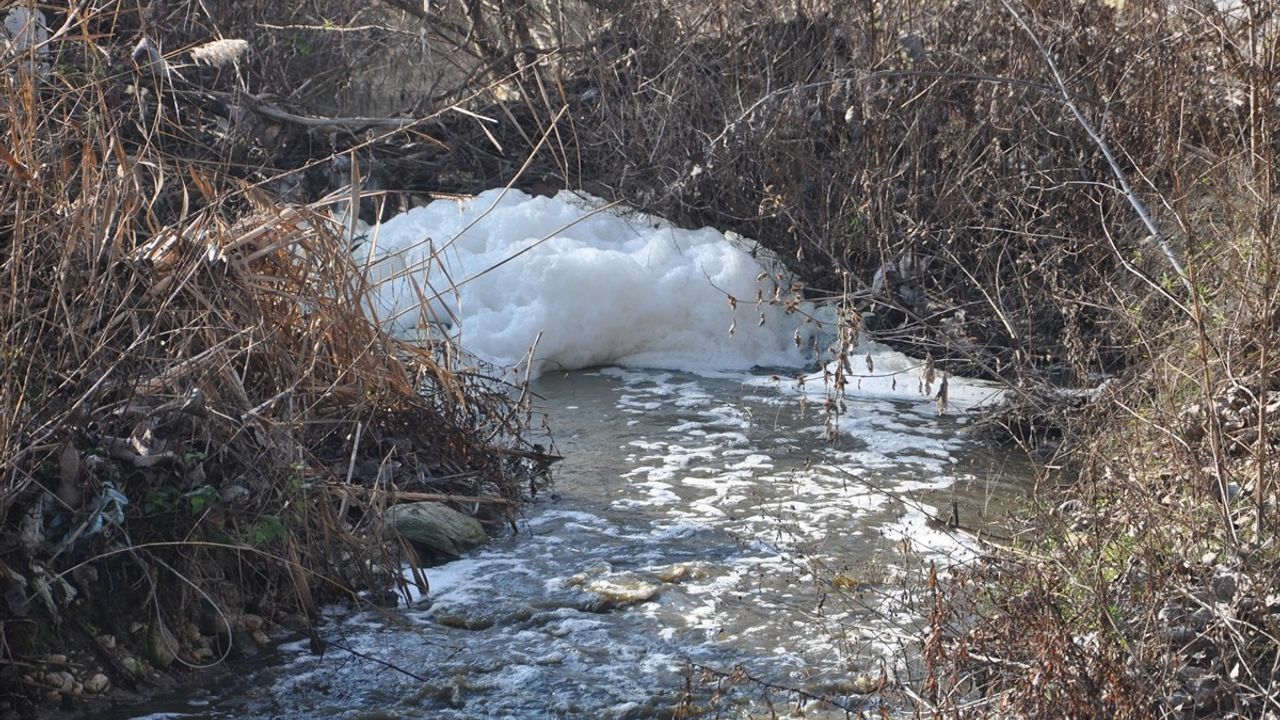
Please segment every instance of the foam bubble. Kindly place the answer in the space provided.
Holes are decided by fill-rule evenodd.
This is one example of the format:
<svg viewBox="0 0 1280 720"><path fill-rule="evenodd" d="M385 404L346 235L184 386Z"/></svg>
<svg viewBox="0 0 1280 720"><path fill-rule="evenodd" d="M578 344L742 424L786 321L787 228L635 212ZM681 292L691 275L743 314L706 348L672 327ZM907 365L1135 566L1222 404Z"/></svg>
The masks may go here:
<svg viewBox="0 0 1280 720"><path fill-rule="evenodd" d="M771 298L775 286L752 255L714 229L684 230L647 215L622 216L599 209L601 201L563 193L556 198L532 197L516 190L491 190L465 201L441 200L406 212L373 229L357 255L374 253L369 278L378 285L374 308L379 319L403 336L418 337L425 326L450 327L468 351L499 365L517 366L537 342L533 371L613 365L697 371L746 369L755 366L799 366L805 361L793 340L799 321L777 308L755 304L758 293Z"/></svg>

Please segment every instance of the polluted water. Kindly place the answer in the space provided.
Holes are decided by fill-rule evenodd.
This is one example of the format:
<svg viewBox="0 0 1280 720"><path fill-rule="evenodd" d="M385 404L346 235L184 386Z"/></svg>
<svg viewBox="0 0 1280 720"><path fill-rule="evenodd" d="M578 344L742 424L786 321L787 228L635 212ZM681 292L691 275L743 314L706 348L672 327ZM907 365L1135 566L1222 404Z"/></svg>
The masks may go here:
<svg viewBox="0 0 1280 720"><path fill-rule="evenodd" d="M914 653L931 600L927 578L973 560L978 548L970 533L950 527L953 512L967 531L995 522L1028 488L1028 469L966 436L967 410L1000 397L997 387L950 377L944 406L937 398L941 382L926 364L864 340L846 347L843 389L833 390L834 312L797 301L787 304L791 281L781 265L740 237L710 229L683 230L657 218L620 212L586 196L531 197L514 190L492 190L465 201L439 200L361 231L355 250L380 288L374 314L402 335L447 332L473 354L528 385L562 460L552 468L554 484L522 508L516 531L460 558L425 570L429 590L403 597L395 608L329 607L319 631L328 648L317 656L308 638L282 636L272 649L199 690L185 689L113 717L258 718L671 718L716 701L722 717L783 716L834 717L883 711L875 690L885 683L909 682L917 668Z"/></svg>

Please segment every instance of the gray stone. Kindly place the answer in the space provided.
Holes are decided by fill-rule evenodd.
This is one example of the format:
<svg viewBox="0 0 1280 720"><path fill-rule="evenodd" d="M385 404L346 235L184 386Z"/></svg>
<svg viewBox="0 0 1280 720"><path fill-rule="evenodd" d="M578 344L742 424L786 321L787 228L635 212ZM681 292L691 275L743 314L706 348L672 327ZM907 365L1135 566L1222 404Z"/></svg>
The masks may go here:
<svg viewBox="0 0 1280 720"><path fill-rule="evenodd" d="M178 648L178 642L165 624L157 619L153 619L147 637L147 650L148 658L155 667L162 670L167 668L174 662Z"/></svg>
<svg viewBox="0 0 1280 720"><path fill-rule="evenodd" d="M388 510L386 516L387 525L412 542L428 550L453 556L458 556L486 542L488 538L481 524L473 518L436 502L399 503Z"/></svg>
<svg viewBox="0 0 1280 720"><path fill-rule="evenodd" d="M1220 569L1213 579L1212 583L1216 599L1220 602L1227 603L1232 601L1235 597L1238 591L1238 582L1234 574Z"/></svg>
<svg viewBox="0 0 1280 720"><path fill-rule="evenodd" d="M566 582L566 586L578 588L585 592L584 603L578 608L588 612L603 612L651 601L659 596L663 588L656 579L629 572L614 573L608 564L603 563L569 578Z"/></svg>
<svg viewBox="0 0 1280 720"><path fill-rule="evenodd" d="M100 694L106 691L110 686L110 682L107 676L101 673L97 673L90 678L83 684L86 691L92 694Z"/></svg>

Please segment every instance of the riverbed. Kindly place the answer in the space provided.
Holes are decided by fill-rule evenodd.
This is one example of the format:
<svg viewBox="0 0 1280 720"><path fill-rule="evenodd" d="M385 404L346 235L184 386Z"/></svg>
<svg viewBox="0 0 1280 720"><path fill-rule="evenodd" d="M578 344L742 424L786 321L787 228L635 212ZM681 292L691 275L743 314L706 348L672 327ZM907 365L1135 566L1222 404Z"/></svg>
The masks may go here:
<svg viewBox="0 0 1280 720"><path fill-rule="evenodd" d="M999 523L1005 508L1026 492L1028 474L1022 465L967 438L963 413L940 414L932 396L908 391L885 393L850 391L835 434L816 393L798 391L789 375L766 372L695 374L656 370L602 369L543 375L532 385L564 460L554 468L555 485L526 507L516 532L462 558L427 570L429 593L404 599L396 609L328 608L321 633L329 643L323 656L312 655L305 638L283 637L270 652L213 687L185 690L119 717L254 718L645 718L674 716L687 690L698 704L710 703L717 673L745 672L720 702L735 716L757 710L805 707L810 717L876 707L867 692L883 680L910 680L913 650L929 600L923 580L931 564L944 569L972 559L975 545L967 533L946 527L954 502L962 527L973 529Z"/></svg>

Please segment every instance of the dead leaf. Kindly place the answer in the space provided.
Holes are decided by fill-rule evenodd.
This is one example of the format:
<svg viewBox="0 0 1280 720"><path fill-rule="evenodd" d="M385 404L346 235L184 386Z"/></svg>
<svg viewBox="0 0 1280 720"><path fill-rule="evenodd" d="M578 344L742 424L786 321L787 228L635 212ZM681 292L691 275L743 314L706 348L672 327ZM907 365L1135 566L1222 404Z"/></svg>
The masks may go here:
<svg viewBox="0 0 1280 720"><path fill-rule="evenodd" d="M0 144L0 160L10 167L17 177L22 180L27 180L31 178L31 174L26 165L18 160L5 145Z"/></svg>

